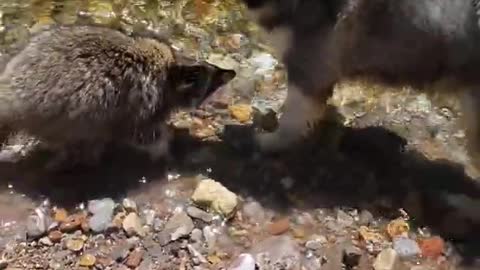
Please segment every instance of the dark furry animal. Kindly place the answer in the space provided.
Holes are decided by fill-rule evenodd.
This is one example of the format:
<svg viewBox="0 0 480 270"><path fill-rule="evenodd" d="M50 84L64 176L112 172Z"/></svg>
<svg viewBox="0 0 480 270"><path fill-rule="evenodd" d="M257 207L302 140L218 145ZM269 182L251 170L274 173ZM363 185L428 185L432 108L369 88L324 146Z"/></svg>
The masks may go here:
<svg viewBox="0 0 480 270"><path fill-rule="evenodd" d="M278 151L290 146L306 134L313 123L323 118L326 100L331 96L334 85L342 80L364 77L372 78L376 81L395 86L408 85L424 91L433 90L428 87L440 80L452 82L458 87L446 90L452 92L458 92L463 96L462 107L465 118L468 141L468 149L477 167L480 168L480 131L479 127L480 105L480 42L479 11L477 0L337 0L243 0L259 24L271 35L272 43L278 49L287 68L289 83L288 95L285 104L284 112L280 119L279 127L274 133L258 134L256 140L262 151Z"/></svg>
<svg viewBox="0 0 480 270"><path fill-rule="evenodd" d="M200 104L214 91L235 77L235 72L231 70L224 70L204 62L197 63L175 52L167 42L159 37L145 33L129 36L122 32L98 26L53 26L35 33L26 45L16 49L17 53L11 56L0 72L0 124L7 129L5 135L17 131L23 131L38 138L49 147L59 151L58 158L54 159L48 166L56 168L73 156L80 158L80 162L88 162L94 164L98 161L105 145L112 142L132 145L146 150L155 158L165 153L167 141L167 130L164 123L173 109L194 107Z"/></svg>

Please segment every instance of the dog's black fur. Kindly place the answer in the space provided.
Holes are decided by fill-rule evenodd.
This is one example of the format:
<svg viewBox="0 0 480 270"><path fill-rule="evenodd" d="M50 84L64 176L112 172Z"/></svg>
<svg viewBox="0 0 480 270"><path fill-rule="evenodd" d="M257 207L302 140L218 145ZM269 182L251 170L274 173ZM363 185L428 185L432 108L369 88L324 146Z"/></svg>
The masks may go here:
<svg viewBox="0 0 480 270"><path fill-rule="evenodd" d="M335 84L341 80L367 77L395 86L403 86L408 85L420 90L429 90L429 85L440 80L448 80L459 86L446 90L456 92L460 89L466 89L462 105L465 112L469 149L474 156L480 151L478 121L480 114L480 79L479 73L480 64L480 32L477 0L343 0L243 0L251 13L255 13L257 21L267 32L282 31L289 34L289 38L284 38L281 42L275 41L274 45L284 48L281 56L287 68L289 83L289 96L292 91L300 92L302 97L311 101L312 107L324 107L326 101L331 95ZM280 120L280 125L277 131L268 135L270 140L277 138L275 144L259 138L259 143L263 150L270 150L285 147L301 137L286 124L282 124L282 118L286 119L305 114L294 108L288 109L289 103L287 96L286 111ZM320 109L309 116L302 116L299 120L317 121L324 116ZM298 130L303 130L312 123L300 124L292 124L295 120L284 120ZM280 137L286 138L285 134L290 135L289 140L282 143Z"/></svg>

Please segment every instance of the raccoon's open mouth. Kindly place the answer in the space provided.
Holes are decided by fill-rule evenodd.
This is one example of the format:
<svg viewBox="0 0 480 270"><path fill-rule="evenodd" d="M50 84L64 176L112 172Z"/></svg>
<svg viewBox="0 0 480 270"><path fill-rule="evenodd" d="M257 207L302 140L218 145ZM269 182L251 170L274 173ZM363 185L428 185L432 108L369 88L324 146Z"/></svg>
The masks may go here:
<svg viewBox="0 0 480 270"><path fill-rule="evenodd" d="M233 70L228 70L220 69L212 76L210 81L207 84L208 86L205 94L202 100L196 100L200 103L197 103L196 107L200 107L207 103L208 103L214 99L215 99L215 93L219 93L223 87L236 77L236 72Z"/></svg>

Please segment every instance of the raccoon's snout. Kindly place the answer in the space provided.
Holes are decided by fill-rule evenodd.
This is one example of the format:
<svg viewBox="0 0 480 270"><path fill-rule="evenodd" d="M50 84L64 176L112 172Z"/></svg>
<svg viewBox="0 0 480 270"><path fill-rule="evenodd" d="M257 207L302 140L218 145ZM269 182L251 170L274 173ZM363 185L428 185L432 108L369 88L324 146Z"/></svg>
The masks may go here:
<svg viewBox="0 0 480 270"><path fill-rule="evenodd" d="M228 83L235 78L236 74L237 73L233 70L229 70L220 69L216 70L211 79L211 81L208 89L206 94L208 96L222 86Z"/></svg>

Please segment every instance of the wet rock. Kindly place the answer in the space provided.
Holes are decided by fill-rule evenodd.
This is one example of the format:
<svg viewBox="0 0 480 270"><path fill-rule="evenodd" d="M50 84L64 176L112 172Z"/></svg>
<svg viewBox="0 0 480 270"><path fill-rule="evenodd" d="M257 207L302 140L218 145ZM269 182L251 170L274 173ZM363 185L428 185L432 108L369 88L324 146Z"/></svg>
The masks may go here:
<svg viewBox="0 0 480 270"><path fill-rule="evenodd" d="M362 256L362 252L359 248L349 244L344 248L343 253L342 261L344 265L345 265L349 268L351 268L355 267L359 264L361 256Z"/></svg>
<svg viewBox="0 0 480 270"><path fill-rule="evenodd" d="M417 243L417 242L411 239L404 237L398 237L393 240L393 248L401 258L408 258L416 256L420 254L421 252L420 248Z"/></svg>
<svg viewBox="0 0 480 270"><path fill-rule="evenodd" d="M27 219L26 227L27 231L27 234L28 238L35 239L40 237L44 235L49 227L51 223L51 220L47 214L45 209L42 207L37 207L34 211Z"/></svg>
<svg viewBox="0 0 480 270"><path fill-rule="evenodd" d="M275 235L279 235L284 233L288 231L290 227L290 222L288 217L286 217L277 220L271 223L267 226L267 230L270 234Z"/></svg>
<svg viewBox="0 0 480 270"><path fill-rule="evenodd" d="M193 229L191 233L191 237L189 238L193 239L191 240L198 243L202 242L203 238L203 234L201 229L196 228L194 229Z"/></svg>
<svg viewBox="0 0 480 270"><path fill-rule="evenodd" d="M266 214L264 209L261 205L261 204L256 201L250 201L252 202L248 202L243 205L243 210L244 216L250 220L252 222L261 223L265 222L266 218Z"/></svg>
<svg viewBox="0 0 480 270"><path fill-rule="evenodd" d="M407 222L403 219L399 218L399 219L392 220L387 226L387 232L392 239L397 238L395 237L407 236L408 232L409 232L410 228Z"/></svg>
<svg viewBox="0 0 480 270"><path fill-rule="evenodd" d="M100 200L93 200L88 203L88 211L93 214L89 220L88 224L91 230L97 233L105 231L107 229L111 222L113 215L115 204L113 200L109 198L105 198Z"/></svg>
<svg viewBox="0 0 480 270"><path fill-rule="evenodd" d="M211 226L205 226L202 231L203 231L203 235L205 239L205 241L209 250L209 251L213 251L216 247L217 238L216 234L213 230Z"/></svg>
<svg viewBox="0 0 480 270"><path fill-rule="evenodd" d="M256 264L255 266L255 261L254 257L250 254L246 253L242 253L244 254L240 254L228 267L227 270L255 270Z"/></svg>
<svg viewBox="0 0 480 270"><path fill-rule="evenodd" d="M426 257L436 258L443 254L445 250L445 244L442 238L441 238L437 236L425 239L421 239L419 242L420 249L423 256Z"/></svg>
<svg viewBox="0 0 480 270"><path fill-rule="evenodd" d="M66 248L72 251L78 251L82 250L84 245L84 241L81 239L71 238L73 239L68 239L66 242Z"/></svg>
<svg viewBox="0 0 480 270"><path fill-rule="evenodd" d="M123 221L122 226L127 235L132 236L136 235L137 236L143 237L147 234L146 233L144 229L140 218L136 213L132 212L127 215Z"/></svg>
<svg viewBox="0 0 480 270"><path fill-rule="evenodd" d="M146 225L151 226L155 223L154 222L156 214L154 210L150 209L146 209L144 210L143 211L143 215L145 222Z"/></svg>
<svg viewBox="0 0 480 270"><path fill-rule="evenodd" d="M213 215L202 210L198 208L193 206L189 206L186 210L187 214L193 218L199 219L209 223L213 220Z"/></svg>
<svg viewBox="0 0 480 270"><path fill-rule="evenodd" d="M94 265L95 265L96 261L96 257L91 254L85 254L81 256L79 261L79 265L85 267L90 267Z"/></svg>
<svg viewBox="0 0 480 270"><path fill-rule="evenodd" d="M128 257L126 263L125 261L125 265L131 268L135 268L140 265L141 262L143 258L145 252L141 250L133 250Z"/></svg>
<svg viewBox="0 0 480 270"><path fill-rule="evenodd" d="M300 260L300 253L299 248L295 241L291 238L287 236L272 236L260 242L252 249L250 253L256 258L256 261L260 269L268 269L274 265L278 265L282 269L298 269L298 263Z"/></svg>
<svg viewBox="0 0 480 270"><path fill-rule="evenodd" d="M122 228L122 225L124 220L126 216L125 212L118 212L113 218L110 225L107 227L112 230L117 230Z"/></svg>
<svg viewBox="0 0 480 270"><path fill-rule="evenodd" d="M345 227L349 227L353 225L354 223L355 222L353 217L345 212L345 211L338 209L337 212L336 220L337 220L339 226Z"/></svg>
<svg viewBox="0 0 480 270"><path fill-rule="evenodd" d="M126 265L120 264L122 265L117 265L117 266L112 269L114 270L130 270Z"/></svg>
<svg viewBox="0 0 480 270"><path fill-rule="evenodd" d="M95 214L104 211L112 211L112 213L115 206L115 202L110 198L104 198L102 199L92 200L88 202L88 206L87 207L88 211L92 214Z"/></svg>
<svg viewBox="0 0 480 270"><path fill-rule="evenodd" d="M82 222L86 219L85 215L81 214L74 214L76 215L72 215L64 219L64 222L62 222L59 228L60 230L61 231L66 233L73 232L81 228L81 226Z"/></svg>
<svg viewBox="0 0 480 270"><path fill-rule="evenodd" d="M207 259L197 250L195 249L193 245L189 244L187 246L187 249L192 257L194 261L198 261L199 262L195 264L204 264L208 263Z"/></svg>
<svg viewBox="0 0 480 270"><path fill-rule="evenodd" d="M376 270L394 270L396 266L398 263L398 256L397 252L393 249L389 248L388 249L382 250L377 256L372 267Z"/></svg>
<svg viewBox="0 0 480 270"><path fill-rule="evenodd" d="M52 259L56 261L62 261L66 259L71 253L69 250L61 250L52 254Z"/></svg>
<svg viewBox="0 0 480 270"><path fill-rule="evenodd" d="M311 250L318 250L322 248L328 241L326 237L322 235L313 235L310 240L305 243L305 247Z"/></svg>
<svg viewBox="0 0 480 270"><path fill-rule="evenodd" d="M59 231L52 231L48 234L48 238L54 243L59 243L61 240L63 236L63 234Z"/></svg>
<svg viewBox="0 0 480 270"><path fill-rule="evenodd" d="M273 70L278 63L278 59L277 61L271 54L261 52L263 53L257 53L252 56L249 60L249 61L252 65L256 67L255 75L256 74L262 74L262 75L268 72Z"/></svg>
<svg viewBox="0 0 480 270"><path fill-rule="evenodd" d="M238 202L237 197L234 193L230 191L218 182L211 179L205 179L200 182L194 192L191 198L194 203L201 206L205 206L210 208L216 212L222 215L227 217L232 215L236 207Z"/></svg>
<svg viewBox="0 0 480 270"><path fill-rule="evenodd" d="M302 270L315 270L322 269L322 267L321 258L318 258L315 256L307 254L302 263Z"/></svg>
<svg viewBox="0 0 480 270"><path fill-rule="evenodd" d="M53 244L53 242L48 238L50 237L43 237L39 239L39 243L45 246L52 246Z"/></svg>
<svg viewBox="0 0 480 270"><path fill-rule="evenodd" d="M63 208L58 208L60 209L56 209L54 213L54 221L61 223L66 221L66 220L68 216L68 212Z"/></svg>
<svg viewBox="0 0 480 270"><path fill-rule="evenodd" d="M122 204L126 211L131 212L135 212L137 211L137 207L136 202L128 198L124 198L126 199L123 199Z"/></svg>
<svg viewBox="0 0 480 270"><path fill-rule="evenodd" d="M362 210L359 215L359 221L358 221L360 225L364 225L367 226L371 224L374 220L374 216L373 215L370 211L366 210Z"/></svg>
<svg viewBox="0 0 480 270"><path fill-rule="evenodd" d="M167 222L162 232L160 233L161 245L164 245L172 241L175 241L182 237L186 236L190 234L194 228L193 220L183 211L173 215Z"/></svg>
<svg viewBox="0 0 480 270"><path fill-rule="evenodd" d="M152 260L149 256L145 256L145 257L140 264L137 269L140 270L149 270L153 269L153 264L154 264Z"/></svg>
<svg viewBox="0 0 480 270"><path fill-rule="evenodd" d="M125 241L123 241L113 248L110 254L110 257L117 262L122 261L127 257L131 249L134 248L135 244L131 242Z"/></svg>
<svg viewBox="0 0 480 270"><path fill-rule="evenodd" d="M253 110L250 104L236 104L228 107L228 109L232 117L242 123L249 121L252 115Z"/></svg>

